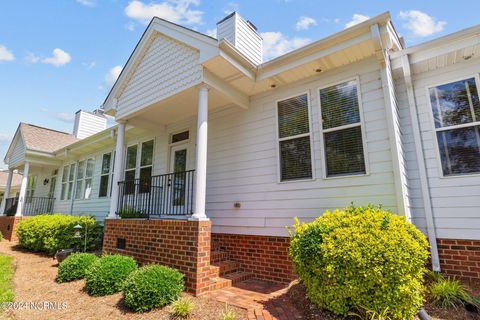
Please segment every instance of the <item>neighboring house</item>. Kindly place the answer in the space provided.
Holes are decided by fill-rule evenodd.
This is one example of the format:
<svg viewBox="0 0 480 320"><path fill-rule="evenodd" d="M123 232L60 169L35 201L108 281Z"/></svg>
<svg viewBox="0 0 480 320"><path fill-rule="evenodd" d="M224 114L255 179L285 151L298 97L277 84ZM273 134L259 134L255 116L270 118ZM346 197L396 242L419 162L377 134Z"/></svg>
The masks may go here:
<svg viewBox="0 0 480 320"><path fill-rule="evenodd" d="M22 178L22 175L21 175L16 172L12 172L11 179L9 182L9 170L4 170L6 171L0 171L0 201L4 201L3 200L8 183L9 185L8 187L10 195L12 195L17 196L19 192ZM0 208L0 212L2 212L3 214L4 208Z"/></svg>
<svg viewBox="0 0 480 320"><path fill-rule="evenodd" d="M302 221L311 221L327 210L350 205L380 204L410 219L430 238L433 269L468 278L480 278L478 254L467 264L453 268L451 261L480 247L480 82L480 25L410 48L404 47L386 13L267 62L262 62L262 40L252 24L234 13L219 22L216 39L158 18L153 18L102 106L105 113L115 117L117 125L106 130L100 120L104 116L98 113L81 122L78 115L75 135L59 134L65 140L47 151L30 149L22 131L31 127L21 123L6 157L9 168L23 170L25 178L20 193L20 204L27 193L27 176L37 176L35 195L56 198L51 211L75 214L92 214L107 224L106 249L140 256L141 261L161 261L153 244L161 232L146 236L151 228L165 228L158 219L175 219L201 222L190 229L201 235L202 221L211 220L212 248L225 250L241 269L264 279L284 282L293 276L288 258L288 227L296 216ZM112 220L120 214L146 214L153 222L130 226L128 220ZM201 277L197 271L188 285L202 291L202 286L193 286ZM201 237L196 239L198 258L203 247ZM455 246L457 255L447 255L450 244ZM43 182L54 177L56 186ZM77 134L86 128L93 128L84 135ZM210 228L208 223L208 252L210 248Z"/></svg>

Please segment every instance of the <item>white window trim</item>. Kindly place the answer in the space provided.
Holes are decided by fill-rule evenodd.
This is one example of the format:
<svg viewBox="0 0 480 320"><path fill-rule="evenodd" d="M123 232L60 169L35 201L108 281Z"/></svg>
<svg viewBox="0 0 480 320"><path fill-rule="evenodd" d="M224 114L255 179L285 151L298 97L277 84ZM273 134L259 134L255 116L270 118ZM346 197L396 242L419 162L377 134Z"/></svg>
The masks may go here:
<svg viewBox="0 0 480 320"><path fill-rule="evenodd" d="M185 143L189 143L191 139L191 135L192 133L190 129L191 128L186 128L179 130L171 131L168 136L168 145L169 147L179 145ZM171 142L172 138L173 135L181 133L187 131L189 132L189 138L187 139L176 142Z"/></svg>
<svg viewBox="0 0 480 320"><path fill-rule="evenodd" d="M76 163L74 186L75 195L72 195L72 197L75 201L82 200L88 200L92 199L93 189L93 183L95 175L95 157L87 157L85 158L79 159ZM92 180L92 189L90 193L90 197L89 198L85 198L86 185L87 175L88 160L93 160L93 165L92 176L88 178ZM85 163L83 171L83 177L81 180L83 181L82 186L82 191L80 199L76 197L76 193L78 192L77 185L77 181L79 181L78 177L78 173L80 161Z"/></svg>
<svg viewBox="0 0 480 320"><path fill-rule="evenodd" d="M477 73L472 75L472 74L461 77L454 78L450 80L430 84L425 87L425 91L427 103L428 112L430 119L430 128L435 149L437 168L438 174L440 179L474 178L480 177L480 173L464 173L460 174L444 175L439 146L438 144L437 133L438 131L442 131L463 128L473 126L480 125L480 120L466 124L455 125L443 128L436 128L435 123L429 89L439 86L451 83L469 79L474 77L477 88L477 92L480 96L480 77L478 73ZM424 142L422 137L422 143ZM421 126L420 129L421 132Z"/></svg>
<svg viewBox="0 0 480 320"><path fill-rule="evenodd" d="M311 97L310 90L305 90L307 91L302 91L295 94L283 97L279 99L275 100L274 110L275 118L275 139L276 143L277 175L277 184L299 183L303 182L307 182L316 180L316 174L314 150L313 132L311 102ZM305 137L309 135L310 145L311 167L312 176L309 178L294 179L282 181L281 167L280 144L281 141L290 140L297 138ZM307 133L281 138L279 136L279 130L278 103L289 99L301 96L307 94L307 110L308 116L309 132Z"/></svg>
<svg viewBox="0 0 480 320"><path fill-rule="evenodd" d="M68 185L69 173L68 171L66 174L66 178L65 182L63 179L65 170L66 167L69 172L70 164L66 164L62 166L62 173L60 187L60 191L59 200L61 201L65 201L67 200L68 190ZM64 186L65 184L65 192L64 197L62 197L62 193Z"/></svg>
<svg viewBox="0 0 480 320"><path fill-rule="evenodd" d="M131 171L135 170L135 179L139 179L140 177L140 169L143 168L152 166L152 176L154 171L155 157L155 148L157 144L156 137L152 137L144 140L138 141L134 143L128 144L125 149L124 166L123 174L124 180L125 182L125 174L127 171ZM142 145L144 142L148 142L149 141L153 141L152 162L152 164L147 166L140 166L141 162L141 153ZM127 160L128 148L134 146L137 145L136 160L135 168L127 169L126 164L127 166Z"/></svg>
<svg viewBox="0 0 480 320"><path fill-rule="evenodd" d="M370 175L370 170L366 134L365 127L364 114L360 78L359 75L342 80L330 83L317 87L316 92L318 100L319 123L320 139L320 155L323 168L322 173L322 179L326 180L339 179L346 179L360 177L364 177ZM326 158L325 154L326 150L325 151L324 133L326 133L341 130L360 126L361 128L362 142L365 166L365 173L356 173L340 175L328 176ZM327 129L323 129L321 102L321 97L320 90L333 86L348 82L351 81L355 81L357 88L357 95L359 110L360 122Z"/></svg>
<svg viewBox="0 0 480 320"><path fill-rule="evenodd" d="M114 154L115 152L116 151L113 150L105 152L101 153L102 161L100 168L99 179L98 198L104 199L106 198L110 198L111 196L111 186L113 178L112 174L113 174L114 158L115 158ZM108 176L107 191L107 195L105 196L100 196L101 178L105 176ZM102 174L103 166L103 158L105 154L110 154L110 161L109 172L104 174L103 172Z"/></svg>
<svg viewBox="0 0 480 320"><path fill-rule="evenodd" d="M75 199L75 191L76 175L78 164L77 162L73 162L68 165L69 171L67 177L67 190L65 199L66 201L70 201ZM74 172L72 180L70 180L70 176L71 166L74 165ZM72 183L72 188L70 196L70 199L69 197L70 187L70 183Z"/></svg>

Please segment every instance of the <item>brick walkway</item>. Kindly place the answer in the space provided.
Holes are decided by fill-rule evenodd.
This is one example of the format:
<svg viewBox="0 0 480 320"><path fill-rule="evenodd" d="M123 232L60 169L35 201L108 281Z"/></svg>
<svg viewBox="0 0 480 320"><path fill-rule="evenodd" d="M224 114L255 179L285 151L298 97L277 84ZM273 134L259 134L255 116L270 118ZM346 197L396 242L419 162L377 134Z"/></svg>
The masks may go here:
<svg viewBox="0 0 480 320"><path fill-rule="evenodd" d="M209 296L214 298L219 301L248 310L248 320L293 320L302 318L300 313L293 305L287 295L287 285L281 285L259 280L247 280L234 286L221 289L208 293Z"/></svg>

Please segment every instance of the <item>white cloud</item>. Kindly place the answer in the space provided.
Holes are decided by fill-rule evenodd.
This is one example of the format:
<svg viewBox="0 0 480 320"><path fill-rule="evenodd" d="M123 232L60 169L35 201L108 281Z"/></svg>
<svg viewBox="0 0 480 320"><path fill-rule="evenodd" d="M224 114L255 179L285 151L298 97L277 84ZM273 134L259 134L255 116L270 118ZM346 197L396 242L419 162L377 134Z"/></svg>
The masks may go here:
<svg viewBox="0 0 480 320"><path fill-rule="evenodd" d="M55 117L59 120L63 121L64 122L73 122L75 118L75 114L71 113L60 112L56 113L55 112Z"/></svg>
<svg viewBox="0 0 480 320"><path fill-rule="evenodd" d="M155 16L176 23L183 23L191 25L202 23L202 18L203 12L198 10L191 9L191 6L198 6L200 2L199 0L169 0L159 3L152 2L148 4L143 3L142 1L134 0L129 3L125 9L125 14L131 18L146 24Z"/></svg>
<svg viewBox="0 0 480 320"><path fill-rule="evenodd" d="M25 57L25 61L30 64L34 64L39 62L40 61L40 57L39 57L33 53L29 52Z"/></svg>
<svg viewBox="0 0 480 320"><path fill-rule="evenodd" d="M110 87L114 85L114 84L121 72L123 68L122 66L118 65L109 70L107 74L105 76L105 81L106 85Z"/></svg>
<svg viewBox="0 0 480 320"><path fill-rule="evenodd" d="M335 18L334 21L334 23L339 24L341 20L339 18Z"/></svg>
<svg viewBox="0 0 480 320"><path fill-rule="evenodd" d="M438 21L436 18L432 17L425 13L417 10L411 10L407 11L401 11L399 15L400 19L404 20L405 22L402 26L409 30L410 30L414 36L420 37L424 37L429 36L435 33L443 31L446 24L446 21Z"/></svg>
<svg viewBox="0 0 480 320"><path fill-rule="evenodd" d="M15 60L15 57L13 53L4 46L0 46L0 61L11 61Z"/></svg>
<svg viewBox="0 0 480 320"><path fill-rule="evenodd" d="M217 29L215 28L211 29L207 29L206 32L207 35L215 38L217 37Z"/></svg>
<svg viewBox="0 0 480 320"><path fill-rule="evenodd" d="M87 69L91 69L95 67L96 65L96 61L92 61L90 62L82 62L82 65L86 67Z"/></svg>
<svg viewBox="0 0 480 320"><path fill-rule="evenodd" d="M311 42L311 40L307 38L303 38L295 37L290 39L285 35L280 32L262 32L261 35L263 39L263 55L265 60L269 60L276 57L298 48L303 46Z"/></svg>
<svg viewBox="0 0 480 320"><path fill-rule="evenodd" d="M239 4L234 2L229 2L225 8L223 10L224 14L228 15L229 14L235 11L238 11L239 9Z"/></svg>
<svg viewBox="0 0 480 320"><path fill-rule="evenodd" d="M317 21L311 17L303 16L301 17L300 17L295 26L296 30L307 30L312 26L313 26L317 25Z"/></svg>
<svg viewBox="0 0 480 320"><path fill-rule="evenodd" d="M125 27L127 30L132 32L135 31L136 26L134 22L131 21L129 22L126 24L125 23Z"/></svg>
<svg viewBox="0 0 480 320"><path fill-rule="evenodd" d="M45 113L49 112L49 109L44 107L39 109L41 110L40 111L44 113Z"/></svg>
<svg viewBox="0 0 480 320"><path fill-rule="evenodd" d="M76 0L76 2L85 6L92 7L96 5L96 1L94 0Z"/></svg>
<svg viewBox="0 0 480 320"><path fill-rule="evenodd" d="M11 136L8 134L4 133L0 133L0 142L9 142L11 140Z"/></svg>
<svg viewBox="0 0 480 320"><path fill-rule="evenodd" d="M66 52L59 48L55 48L52 52L53 56L46 58L42 59L42 63L54 65L54 66L59 67L63 66L67 64L71 61L71 57L69 53Z"/></svg>
<svg viewBox="0 0 480 320"><path fill-rule="evenodd" d="M347 23L346 22L345 28L348 28L358 24L369 19L371 17L360 14L355 13L352 17L352 20Z"/></svg>

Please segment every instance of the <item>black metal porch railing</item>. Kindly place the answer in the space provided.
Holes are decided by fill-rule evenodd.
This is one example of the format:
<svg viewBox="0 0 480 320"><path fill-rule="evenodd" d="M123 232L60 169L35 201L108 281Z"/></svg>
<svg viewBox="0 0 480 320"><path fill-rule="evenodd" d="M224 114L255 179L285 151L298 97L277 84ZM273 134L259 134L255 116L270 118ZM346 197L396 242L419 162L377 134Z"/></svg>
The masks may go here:
<svg viewBox="0 0 480 320"><path fill-rule="evenodd" d="M53 213L53 207L55 198L43 197L26 197L24 205L23 203L22 214L25 216L31 216L41 214Z"/></svg>
<svg viewBox="0 0 480 320"><path fill-rule="evenodd" d="M119 182L119 193L117 214L124 218L145 218L149 219L153 217L170 216L189 215L193 213L193 192L195 169L187 171L172 173L145 178Z"/></svg>
<svg viewBox="0 0 480 320"><path fill-rule="evenodd" d="M18 197L13 197L15 198L7 198L5 201L5 208L3 214L8 215L6 216L11 216L15 215L17 210L18 204Z"/></svg>
<svg viewBox="0 0 480 320"><path fill-rule="evenodd" d="M53 212L53 207L55 198L43 197L26 197L24 205L23 203L22 215L27 216L31 216L40 214L51 213ZM19 201L18 196L14 198L7 198L5 203L5 207L4 214L8 216L12 216L16 214L17 209Z"/></svg>

